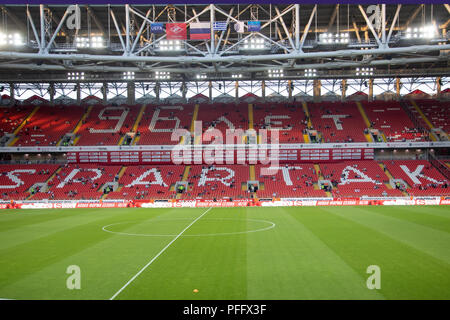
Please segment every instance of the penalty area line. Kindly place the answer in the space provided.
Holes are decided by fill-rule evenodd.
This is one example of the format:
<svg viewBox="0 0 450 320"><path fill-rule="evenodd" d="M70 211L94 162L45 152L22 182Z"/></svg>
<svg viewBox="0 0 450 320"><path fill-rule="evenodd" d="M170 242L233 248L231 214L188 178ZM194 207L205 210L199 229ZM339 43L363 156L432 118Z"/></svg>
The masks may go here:
<svg viewBox="0 0 450 320"><path fill-rule="evenodd" d="M187 230L196 222L212 209L212 207L210 207L186 227L177 235L154 257L137 273L121 288L108 300L113 300L130 284L143 272L165 251L168 248Z"/></svg>

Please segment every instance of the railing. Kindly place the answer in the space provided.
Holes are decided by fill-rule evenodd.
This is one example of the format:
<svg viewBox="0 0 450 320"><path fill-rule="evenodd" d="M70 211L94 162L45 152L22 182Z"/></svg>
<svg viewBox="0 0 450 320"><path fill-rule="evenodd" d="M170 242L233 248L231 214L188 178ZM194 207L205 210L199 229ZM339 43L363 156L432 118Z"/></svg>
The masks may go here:
<svg viewBox="0 0 450 320"><path fill-rule="evenodd" d="M429 153L429 161L445 178L450 180L450 169L436 158L432 153Z"/></svg>

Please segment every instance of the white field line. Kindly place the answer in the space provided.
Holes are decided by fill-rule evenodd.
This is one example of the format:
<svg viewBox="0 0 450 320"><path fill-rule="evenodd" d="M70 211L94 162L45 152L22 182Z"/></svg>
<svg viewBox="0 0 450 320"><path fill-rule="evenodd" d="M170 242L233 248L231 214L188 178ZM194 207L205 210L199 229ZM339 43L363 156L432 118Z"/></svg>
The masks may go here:
<svg viewBox="0 0 450 320"><path fill-rule="evenodd" d="M144 271L172 244L187 230L196 222L212 209L212 207L210 207L203 213L193 221L185 228L172 240L154 257L135 275L121 288L108 300L114 300L128 285L132 282Z"/></svg>

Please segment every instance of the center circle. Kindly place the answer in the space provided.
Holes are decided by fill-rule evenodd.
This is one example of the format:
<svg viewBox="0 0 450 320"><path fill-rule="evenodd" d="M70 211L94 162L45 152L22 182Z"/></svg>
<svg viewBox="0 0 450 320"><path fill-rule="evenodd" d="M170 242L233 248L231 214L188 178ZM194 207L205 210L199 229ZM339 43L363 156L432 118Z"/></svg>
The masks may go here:
<svg viewBox="0 0 450 320"><path fill-rule="evenodd" d="M136 224L137 229L144 227L145 224L151 224L151 228L159 224L160 229L168 228L173 229L173 222L179 222L180 227L182 226L186 226L185 221L193 221L189 218L173 218L171 219L160 219L141 221L126 221L110 224L102 227L103 231L110 233L128 236L160 237L175 237L179 234L153 233L149 233L137 231L135 232L129 232L115 231L114 227ZM256 219L221 218L204 218L199 221L189 229L195 229L195 226L201 223L215 222L220 221L225 225L229 222L250 222L257 225L256 226L248 230L239 231L223 232L199 233L189 234L182 233L181 237L219 236L243 234L259 232L270 230L276 226L273 222L264 220ZM189 233L189 230L185 231Z"/></svg>

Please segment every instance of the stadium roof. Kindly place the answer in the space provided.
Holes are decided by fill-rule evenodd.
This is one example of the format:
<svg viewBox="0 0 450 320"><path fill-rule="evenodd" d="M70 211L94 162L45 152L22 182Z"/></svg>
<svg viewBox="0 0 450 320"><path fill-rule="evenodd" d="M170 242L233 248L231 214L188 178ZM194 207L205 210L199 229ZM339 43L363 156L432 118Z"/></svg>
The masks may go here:
<svg viewBox="0 0 450 320"><path fill-rule="evenodd" d="M448 74L448 66L450 6L446 4L376 5L333 4L329 5L266 4L254 5L185 5L81 5L77 7L64 5L1 5L2 25L0 32L0 81L23 82L56 81L60 82L127 81L159 81L256 80L319 78L331 79L406 76L436 76ZM176 23L184 31L182 23L186 23L186 40L169 40L168 23ZM205 30L204 26L197 30L205 40L191 40L198 22L226 22L224 30L215 30L213 23ZM162 33L155 33L151 26L155 23L162 23ZM238 32L234 29L236 22L243 22L244 32Z"/></svg>

